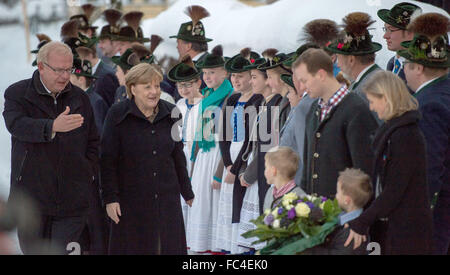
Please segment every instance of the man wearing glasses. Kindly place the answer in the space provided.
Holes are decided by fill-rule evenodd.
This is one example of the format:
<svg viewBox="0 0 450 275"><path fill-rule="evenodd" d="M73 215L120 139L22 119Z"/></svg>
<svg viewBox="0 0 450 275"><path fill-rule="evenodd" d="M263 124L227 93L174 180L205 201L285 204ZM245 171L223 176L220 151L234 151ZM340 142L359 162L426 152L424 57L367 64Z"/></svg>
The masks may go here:
<svg viewBox="0 0 450 275"><path fill-rule="evenodd" d="M30 79L20 81L10 86L5 92L4 118L6 126L12 137L11 172L11 184L9 201L14 201L17 196L24 195L32 199L39 213L35 226L24 227L18 222L18 235L20 246L24 254L36 254L43 253L42 241L51 248L51 253L68 253L69 247L78 246L79 238L86 225L86 220L89 209L89 186L94 180L98 170L99 139L88 95L80 89L69 82L73 64L73 57L70 47L60 42L52 41L43 46L40 50L37 57L38 68Z"/></svg>
<svg viewBox="0 0 450 275"><path fill-rule="evenodd" d="M421 8L411 3L403 2L394 6L391 10L383 9L378 10L377 15L383 20L384 24L383 30L385 34L383 37L386 41L389 50L395 52L405 49L401 46L401 42L413 40L414 33L410 32L406 30L411 18L421 13ZM406 81L403 67L405 59L397 54L388 61L386 70L390 71L397 75L401 78Z"/></svg>

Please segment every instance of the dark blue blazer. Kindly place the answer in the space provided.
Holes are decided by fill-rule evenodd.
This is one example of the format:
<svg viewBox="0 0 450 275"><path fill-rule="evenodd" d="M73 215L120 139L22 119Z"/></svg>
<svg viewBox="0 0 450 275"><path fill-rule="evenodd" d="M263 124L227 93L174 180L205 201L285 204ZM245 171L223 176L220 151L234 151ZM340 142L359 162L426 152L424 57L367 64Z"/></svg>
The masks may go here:
<svg viewBox="0 0 450 275"><path fill-rule="evenodd" d="M450 79L448 76L441 81L433 83L422 89L416 96L419 103L419 110L422 114L422 118L419 122L419 126L425 136L427 152L427 167L428 181L430 190L429 195L431 196L443 189L450 191L450 127Z"/></svg>

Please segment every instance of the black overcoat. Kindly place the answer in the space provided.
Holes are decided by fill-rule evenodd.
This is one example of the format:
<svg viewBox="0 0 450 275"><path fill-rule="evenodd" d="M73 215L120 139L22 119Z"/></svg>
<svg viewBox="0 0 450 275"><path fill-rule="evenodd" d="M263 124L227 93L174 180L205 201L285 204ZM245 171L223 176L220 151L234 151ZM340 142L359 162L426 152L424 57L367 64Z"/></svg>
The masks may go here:
<svg viewBox="0 0 450 275"><path fill-rule="evenodd" d="M359 234L366 234L368 227L374 224L377 220L387 218L387 230L382 244L382 251L386 254L428 254L431 250L432 219L428 191L426 172L426 160L425 139L418 125L420 115L418 111L409 111L399 117L394 118L384 124L378 129L373 145L376 158L376 162L373 177L381 186L381 193L359 217L349 223L350 227Z"/></svg>
<svg viewBox="0 0 450 275"><path fill-rule="evenodd" d="M310 110L307 115L306 119L304 157L303 155L304 165L302 179L300 187L308 194L316 193L316 194L328 197L333 197L336 193L336 183L339 172L351 167L360 169L369 175L373 167L373 152L371 146L371 139L377 128L377 124L367 105L360 96L355 93L351 92L343 98L341 102L330 111L321 122L320 119L320 107L317 101L313 103Z"/></svg>
<svg viewBox="0 0 450 275"><path fill-rule="evenodd" d="M175 119L171 118L171 113L175 106L163 100L159 101L158 105L159 111L153 123L146 119L133 100L125 100L112 106L107 115L104 126L101 145L101 182L103 190L102 196L106 204L116 202L120 203L121 213L119 224L111 223L109 254L186 254L186 239L180 201L180 193L186 201L194 198L186 166L186 161L182 142L172 140L171 131L175 131L173 137L179 137L176 121L180 119L178 111ZM158 240L161 245L158 252Z"/></svg>
<svg viewBox="0 0 450 275"><path fill-rule="evenodd" d="M11 85L5 92L5 104L3 114L6 126L11 135L12 150L11 155L11 177L10 200L17 190L27 193L35 200L42 215L57 216L79 216L87 214L89 209L89 202L90 186L98 173L99 137L95 123L92 109L88 95L84 91L70 83L61 91L55 99L45 89L40 79L39 71L35 70L32 79L23 80ZM84 118L83 126L68 132L57 133L52 140L52 127L54 119L65 110L66 106L70 106L70 114L81 114Z"/></svg>

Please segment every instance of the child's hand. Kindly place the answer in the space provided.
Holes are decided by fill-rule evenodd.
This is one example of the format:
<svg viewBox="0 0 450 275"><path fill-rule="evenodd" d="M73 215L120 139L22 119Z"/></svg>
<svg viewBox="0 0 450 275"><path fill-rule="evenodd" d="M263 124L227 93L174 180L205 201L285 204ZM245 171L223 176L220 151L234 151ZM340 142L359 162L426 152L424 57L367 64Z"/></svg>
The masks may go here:
<svg viewBox="0 0 450 275"><path fill-rule="evenodd" d="M215 180L213 180L212 184L211 184L213 189L217 190L221 188L221 183Z"/></svg>
<svg viewBox="0 0 450 275"><path fill-rule="evenodd" d="M250 186L248 183L247 184L243 177L242 175L240 178L240 182L241 186L246 187L246 188Z"/></svg>
<svg viewBox="0 0 450 275"><path fill-rule="evenodd" d="M231 166L228 166L227 168L227 172L224 182L230 184L234 184L235 178L236 176L229 170L231 170Z"/></svg>
<svg viewBox="0 0 450 275"><path fill-rule="evenodd" d="M193 199L186 201L186 204L190 206L188 207L192 207L192 204L194 199Z"/></svg>
<svg viewBox="0 0 450 275"><path fill-rule="evenodd" d="M365 235L361 235L357 233L350 229L350 232L348 237L344 245L346 247L350 244L353 239L354 243L353 249L357 249L363 242L366 242L366 237ZM347 224L345 224L344 228L348 228L350 226Z"/></svg>

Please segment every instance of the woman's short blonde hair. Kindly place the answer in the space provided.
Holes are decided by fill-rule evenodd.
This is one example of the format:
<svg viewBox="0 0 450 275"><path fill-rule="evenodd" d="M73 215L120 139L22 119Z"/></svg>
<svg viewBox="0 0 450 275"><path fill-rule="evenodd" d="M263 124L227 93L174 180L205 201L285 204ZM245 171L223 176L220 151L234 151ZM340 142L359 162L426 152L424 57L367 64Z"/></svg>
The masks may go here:
<svg viewBox="0 0 450 275"><path fill-rule="evenodd" d="M290 180L294 179L297 171L300 159L298 154L294 150L289 147L283 146L277 146L268 151L265 156L265 160L272 166L276 168L278 173L282 175L285 178Z"/></svg>
<svg viewBox="0 0 450 275"><path fill-rule="evenodd" d="M406 85L403 80L391 72L387 71L379 71L374 74L363 87L363 92L371 95L377 98L385 97L387 104L387 108L385 116L385 120L389 120L395 117L400 116L406 112L418 109L418 102L409 92Z"/></svg>
<svg viewBox="0 0 450 275"><path fill-rule="evenodd" d="M125 82L127 97L131 99L133 98L131 91L131 87L138 84L142 84L158 82L158 83L162 82L163 78L163 73L159 65L153 64L143 63L134 66L126 73L125 78Z"/></svg>

